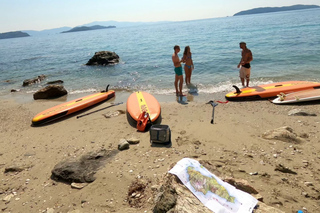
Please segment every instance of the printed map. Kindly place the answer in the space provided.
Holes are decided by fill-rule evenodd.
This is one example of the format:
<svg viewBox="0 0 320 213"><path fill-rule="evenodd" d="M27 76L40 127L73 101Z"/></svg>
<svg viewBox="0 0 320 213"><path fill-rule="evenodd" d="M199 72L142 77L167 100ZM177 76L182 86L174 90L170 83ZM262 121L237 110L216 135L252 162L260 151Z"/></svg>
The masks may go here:
<svg viewBox="0 0 320 213"><path fill-rule="evenodd" d="M234 203L235 203L235 197L230 196L227 190L221 185L220 185L214 177L208 177L203 175L198 171L195 170L195 168L191 166L187 168L187 172L189 176L189 180L192 187L197 191L201 192L205 195L209 192L210 192L214 193L222 198L224 198L228 201Z"/></svg>
<svg viewBox="0 0 320 213"><path fill-rule="evenodd" d="M223 181L210 172L197 161L193 159L188 158L184 158L177 163L169 172L170 173L176 175L193 194L207 207L214 212L225 213L251 213L258 201L253 197L249 194L244 192L237 189L231 185Z"/></svg>

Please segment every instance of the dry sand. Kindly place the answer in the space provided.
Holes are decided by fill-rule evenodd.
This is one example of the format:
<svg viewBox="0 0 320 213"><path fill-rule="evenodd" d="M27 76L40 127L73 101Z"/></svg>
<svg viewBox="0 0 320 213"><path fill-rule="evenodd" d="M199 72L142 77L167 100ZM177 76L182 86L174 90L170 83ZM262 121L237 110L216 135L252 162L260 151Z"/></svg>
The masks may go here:
<svg viewBox="0 0 320 213"><path fill-rule="evenodd" d="M162 124L168 124L172 132L172 147L151 147L148 132L142 134L128 124L125 114L110 118L106 118L102 115L110 111L126 109L125 103L78 119L74 116L51 124L39 127L31 127L31 119L39 112L60 103L56 101L34 101L24 102L13 100L2 100L0 104L0 134L1 138L0 161L0 207L3 212L23 213L44 212L151 212L154 205L152 195L147 193L138 208L130 207L127 200L129 186L137 177L149 181L148 187L158 185L164 175L168 172L169 166L185 157L206 161L217 167L217 171L210 171L221 178L230 177L247 180L262 196L266 204L280 209L285 212L294 212L303 208L309 212L320 212L320 195L319 191L320 157L320 116L288 116L288 111L296 108L319 114L319 101L311 104L278 106L266 101L244 102L230 102L226 104L219 104L215 109L215 123L210 125L212 107L203 100L187 102L189 104L180 104L174 101L160 101L162 109ZM110 149L117 149L120 138L140 138L140 143L120 152L95 174L96 180L80 190L72 188L67 184L51 180L51 171L57 163L65 159L78 157L89 152L103 148ZM262 138L262 133L284 126L290 126L296 134L305 137L302 143L285 142L278 140L267 140ZM298 173L294 174L283 173L274 170L279 163ZM4 173L5 169L13 165L25 167L24 171ZM111 102L122 101L116 98L86 112L94 111L106 106ZM126 95L121 95L125 101ZM222 95L216 98L224 99Z"/></svg>

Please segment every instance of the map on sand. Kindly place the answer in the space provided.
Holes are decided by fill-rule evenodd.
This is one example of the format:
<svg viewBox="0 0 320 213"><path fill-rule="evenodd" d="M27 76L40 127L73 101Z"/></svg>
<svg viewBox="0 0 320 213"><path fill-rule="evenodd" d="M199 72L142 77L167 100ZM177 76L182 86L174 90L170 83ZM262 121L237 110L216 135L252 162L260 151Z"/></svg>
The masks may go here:
<svg viewBox="0 0 320 213"><path fill-rule="evenodd" d="M214 212L225 213L252 213L252 212L258 201L254 197L247 193L237 189L233 186L223 181L210 172L197 161L189 158L183 158L168 172L175 175L176 175L189 190L208 208Z"/></svg>

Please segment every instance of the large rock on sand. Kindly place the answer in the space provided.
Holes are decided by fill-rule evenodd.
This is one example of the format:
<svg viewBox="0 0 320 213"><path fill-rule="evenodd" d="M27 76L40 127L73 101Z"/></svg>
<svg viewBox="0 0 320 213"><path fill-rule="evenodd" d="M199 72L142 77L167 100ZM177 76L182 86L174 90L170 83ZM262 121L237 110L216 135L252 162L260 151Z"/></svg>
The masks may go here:
<svg viewBox="0 0 320 213"><path fill-rule="evenodd" d="M284 142L295 143L301 143L305 141L295 133L291 127L285 126L272 130L270 130L264 133L262 136L264 139L273 140L279 140Z"/></svg>
<svg viewBox="0 0 320 213"><path fill-rule="evenodd" d="M78 159L73 158L65 160L57 164L52 171L52 179L67 182L85 183L89 183L94 181L95 179L94 175L101 167L105 165L106 161L107 160L115 156L119 152L116 150L112 150L100 149L102 150L94 151L90 152L82 156Z"/></svg>
<svg viewBox="0 0 320 213"><path fill-rule="evenodd" d="M119 57L115 52L107 51L99 51L101 52L96 52L94 56L88 61L86 65L113 65L119 63Z"/></svg>
<svg viewBox="0 0 320 213"><path fill-rule="evenodd" d="M41 99L46 99L57 98L66 95L68 93L65 88L61 85L50 85L38 91L33 95L34 99L34 100Z"/></svg>

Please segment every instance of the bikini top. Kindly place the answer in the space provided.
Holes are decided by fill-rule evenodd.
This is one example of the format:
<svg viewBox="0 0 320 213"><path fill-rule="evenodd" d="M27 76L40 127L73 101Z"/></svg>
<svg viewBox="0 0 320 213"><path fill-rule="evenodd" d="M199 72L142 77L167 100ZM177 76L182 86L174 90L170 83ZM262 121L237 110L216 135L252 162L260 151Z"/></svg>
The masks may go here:
<svg viewBox="0 0 320 213"><path fill-rule="evenodd" d="M186 59L192 59L192 58L191 54L190 56L187 56Z"/></svg>

